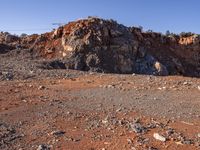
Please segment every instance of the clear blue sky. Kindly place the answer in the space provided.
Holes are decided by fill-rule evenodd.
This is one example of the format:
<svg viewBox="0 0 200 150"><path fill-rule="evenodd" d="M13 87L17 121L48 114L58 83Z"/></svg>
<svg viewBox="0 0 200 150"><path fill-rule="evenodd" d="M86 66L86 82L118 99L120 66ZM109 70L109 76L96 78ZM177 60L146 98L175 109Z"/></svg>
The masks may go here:
<svg viewBox="0 0 200 150"><path fill-rule="evenodd" d="M75 20L79 18L83 18L89 16L98 16L104 18L111 18L127 26L143 26L145 30L150 29L154 31L161 32L165 32L167 30L177 33L184 31L189 31L193 32L200 33L200 0L1 0L0 5L1 5L0 12L0 30L8 31L19 34L23 32L28 33L39 33L43 32L48 31L55 27L51 23L57 22L66 23Z"/></svg>

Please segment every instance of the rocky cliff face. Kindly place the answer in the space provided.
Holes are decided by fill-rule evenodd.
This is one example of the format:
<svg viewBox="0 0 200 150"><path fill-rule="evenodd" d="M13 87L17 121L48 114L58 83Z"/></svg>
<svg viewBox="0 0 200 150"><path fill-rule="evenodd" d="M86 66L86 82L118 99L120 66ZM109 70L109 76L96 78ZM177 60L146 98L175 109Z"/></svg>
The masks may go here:
<svg viewBox="0 0 200 150"><path fill-rule="evenodd" d="M3 51L18 47L28 48L31 49L34 54L49 59L60 59L65 64L66 68L88 71L92 71L110 73L133 73L157 75L177 75L200 76L200 41L199 35L194 35L186 37L176 36L165 36L159 33L147 32L143 32L138 28L124 26L112 20L105 20L97 18L89 18L87 19L83 19L69 23L51 32L40 35L35 35L23 37L6 37L6 35L2 33L0 37L0 46L1 52Z"/></svg>

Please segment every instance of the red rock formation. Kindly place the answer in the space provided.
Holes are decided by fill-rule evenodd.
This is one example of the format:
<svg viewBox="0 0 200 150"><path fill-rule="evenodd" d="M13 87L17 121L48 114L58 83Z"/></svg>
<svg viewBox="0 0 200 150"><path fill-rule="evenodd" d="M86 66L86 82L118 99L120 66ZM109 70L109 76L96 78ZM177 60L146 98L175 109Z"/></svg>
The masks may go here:
<svg viewBox="0 0 200 150"><path fill-rule="evenodd" d="M55 58L62 59L65 63L67 68L83 70L87 70L104 72L123 73L135 73L162 75L174 75L178 74L190 76L200 76L200 40L199 35L182 36L176 35L166 36L160 33L148 32L143 32L138 28L129 28L119 24L112 20L105 20L97 18L89 18L87 19L81 19L77 21L71 22L51 32L40 35L33 35L17 39L13 37L8 40L7 44L19 44L24 46L22 47L30 48L38 55L45 58ZM6 41L4 36L0 35L0 41L1 43Z"/></svg>

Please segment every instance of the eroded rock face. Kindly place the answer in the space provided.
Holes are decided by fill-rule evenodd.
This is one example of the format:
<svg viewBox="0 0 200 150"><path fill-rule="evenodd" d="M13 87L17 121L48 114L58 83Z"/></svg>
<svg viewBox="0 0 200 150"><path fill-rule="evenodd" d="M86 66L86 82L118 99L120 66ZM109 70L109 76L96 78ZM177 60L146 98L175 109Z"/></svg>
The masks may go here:
<svg viewBox="0 0 200 150"><path fill-rule="evenodd" d="M6 34L0 34L0 44L5 44L0 46L1 53L8 51L4 49L19 45L31 49L33 53L37 54L38 56L50 59L54 58L62 60L65 64L66 68L86 71L90 71L110 73L121 73L125 74L132 73L159 75L177 75L200 76L200 40L199 35L193 35L186 37L182 37L178 35L166 36L159 33L149 32L142 32L141 29L133 27L127 27L112 20L107 20L91 17L87 19L81 19L77 21L71 22L51 32L40 35L34 35L18 38L11 37L6 39Z"/></svg>
<svg viewBox="0 0 200 150"><path fill-rule="evenodd" d="M111 73L139 73L161 75L168 75L162 72L162 69L158 71L154 64L158 60L148 53L148 55L153 58L153 61L146 58L147 49L143 47L140 47L140 43L139 41L143 39L141 32L135 29L131 29L127 27L123 26L112 20L105 20L97 18L90 18L88 19L80 20L76 22L72 22L65 26L60 28L53 33L53 37L60 37L63 49L62 55L66 61L67 68L88 71L93 71ZM143 59L143 64L142 66L147 69L138 69L138 59ZM64 35L60 36L60 33Z"/></svg>
<svg viewBox="0 0 200 150"><path fill-rule="evenodd" d="M96 18L89 18L91 19L79 21L81 23L76 24L72 30L74 31L69 34L63 35L62 40L62 44L64 48L64 51L71 52L71 54L65 59L70 63L65 63L69 68L74 69L97 71L103 72L126 73L130 73L134 72L134 64L136 56L137 50L137 46L134 37L126 26L120 25L113 21L104 20ZM63 33L66 33L65 29Z"/></svg>

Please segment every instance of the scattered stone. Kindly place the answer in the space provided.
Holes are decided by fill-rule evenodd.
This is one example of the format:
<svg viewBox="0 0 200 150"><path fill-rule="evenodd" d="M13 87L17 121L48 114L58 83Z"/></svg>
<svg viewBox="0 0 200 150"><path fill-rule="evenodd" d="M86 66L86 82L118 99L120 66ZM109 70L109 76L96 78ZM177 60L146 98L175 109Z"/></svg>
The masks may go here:
<svg viewBox="0 0 200 150"><path fill-rule="evenodd" d="M200 86L196 87L199 89L197 90L200 90Z"/></svg>
<svg viewBox="0 0 200 150"><path fill-rule="evenodd" d="M137 141L137 144L141 146L149 142L149 139L147 138L145 138L141 136L138 137L136 143Z"/></svg>
<svg viewBox="0 0 200 150"><path fill-rule="evenodd" d="M136 148L135 147L131 147L131 150L136 150Z"/></svg>
<svg viewBox="0 0 200 150"><path fill-rule="evenodd" d="M200 133L197 134L198 138L200 138Z"/></svg>
<svg viewBox="0 0 200 150"><path fill-rule="evenodd" d="M39 89L40 90L44 90L45 88L45 86L41 86L43 85L39 86L38 90Z"/></svg>
<svg viewBox="0 0 200 150"><path fill-rule="evenodd" d="M180 141L176 142L174 142L178 145L182 145L184 144Z"/></svg>
<svg viewBox="0 0 200 150"><path fill-rule="evenodd" d="M134 123L130 125L132 130L136 133L145 133L147 131L145 127L144 127L139 123Z"/></svg>
<svg viewBox="0 0 200 150"><path fill-rule="evenodd" d="M50 146L43 144L42 144L38 146L37 150L50 150Z"/></svg>
<svg viewBox="0 0 200 150"><path fill-rule="evenodd" d="M72 140L73 142L77 142L81 141L81 139L77 138Z"/></svg>
<svg viewBox="0 0 200 150"><path fill-rule="evenodd" d="M169 128L166 132L167 136L172 136L170 135L174 134L174 130L170 128L170 130Z"/></svg>
<svg viewBox="0 0 200 150"><path fill-rule="evenodd" d="M0 149L4 149L10 144L23 137L25 135L21 134L18 134L14 128L9 125L2 122L0 122Z"/></svg>
<svg viewBox="0 0 200 150"><path fill-rule="evenodd" d="M156 70L156 75L166 76L170 74L169 73L167 69L164 65L157 61L156 61L154 65L154 66Z"/></svg>
<svg viewBox="0 0 200 150"><path fill-rule="evenodd" d="M140 118L134 118L133 121L135 123L139 123L140 122Z"/></svg>
<svg viewBox="0 0 200 150"><path fill-rule="evenodd" d="M69 115L72 115L73 113L69 111L67 111L68 116Z"/></svg>
<svg viewBox="0 0 200 150"><path fill-rule="evenodd" d="M53 131L51 134L55 136L61 136L65 134L65 131L59 130L57 131Z"/></svg>
<svg viewBox="0 0 200 150"><path fill-rule="evenodd" d="M184 144L190 145L194 143L193 140L189 139L183 139L181 142Z"/></svg>
<svg viewBox="0 0 200 150"><path fill-rule="evenodd" d="M153 147L149 147L148 150L158 150L158 148Z"/></svg>
<svg viewBox="0 0 200 150"><path fill-rule="evenodd" d="M132 76L136 76L135 72L134 74L133 72Z"/></svg>
<svg viewBox="0 0 200 150"><path fill-rule="evenodd" d="M190 85L190 83L186 81L182 83L184 84L182 85Z"/></svg>
<svg viewBox="0 0 200 150"><path fill-rule="evenodd" d="M108 124L108 118L106 116L106 118L102 120L103 125L104 124Z"/></svg>
<svg viewBox="0 0 200 150"><path fill-rule="evenodd" d="M122 108L119 108L115 111L117 112L121 112L122 110Z"/></svg>
<svg viewBox="0 0 200 150"><path fill-rule="evenodd" d="M128 139L127 138L128 144L132 144L133 143L132 139Z"/></svg>
<svg viewBox="0 0 200 150"><path fill-rule="evenodd" d="M193 126L194 124L189 122L181 121L183 124L189 125Z"/></svg>
<svg viewBox="0 0 200 150"><path fill-rule="evenodd" d="M5 79L9 81L12 80L13 80L14 77L13 73L9 72L2 72L3 75Z"/></svg>
<svg viewBox="0 0 200 150"><path fill-rule="evenodd" d="M115 88L115 85L108 85L105 87L110 88Z"/></svg>
<svg viewBox="0 0 200 150"><path fill-rule="evenodd" d="M167 88L165 87L160 87L157 89L161 90L165 90Z"/></svg>
<svg viewBox="0 0 200 150"><path fill-rule="evenodd" d="M165 142L166 140L167 139L163 136L157 133L154 133L153 136L155 139L160 141Z"/></svg>

